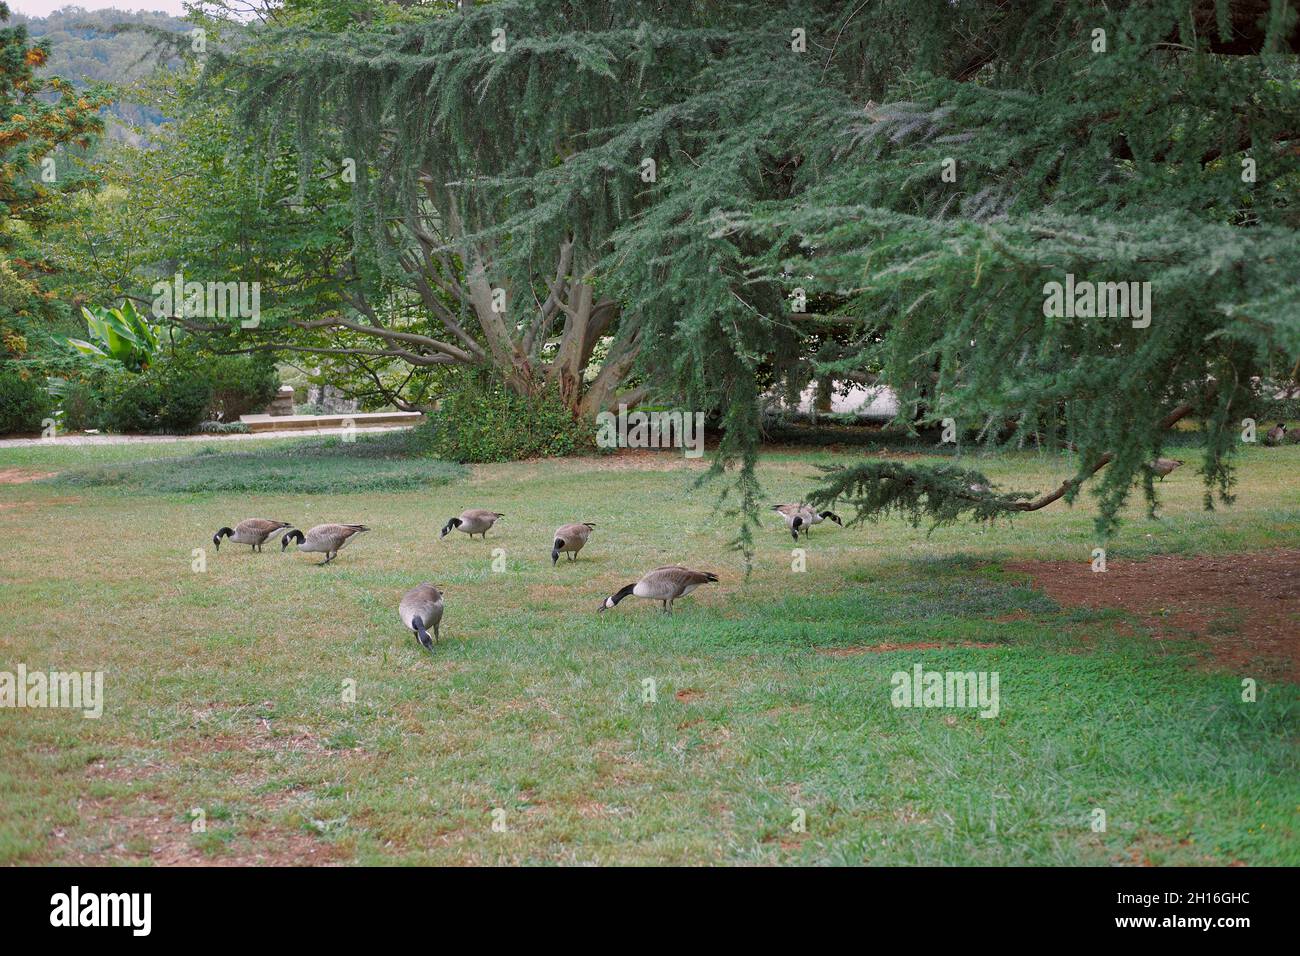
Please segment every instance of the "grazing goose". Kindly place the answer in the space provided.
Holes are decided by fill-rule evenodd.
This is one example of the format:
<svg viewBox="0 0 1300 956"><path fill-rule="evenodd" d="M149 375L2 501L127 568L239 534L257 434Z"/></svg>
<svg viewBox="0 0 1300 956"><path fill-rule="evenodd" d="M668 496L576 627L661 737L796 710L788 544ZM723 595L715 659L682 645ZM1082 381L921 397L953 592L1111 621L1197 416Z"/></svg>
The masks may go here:
<svg viewBox="0 0 1300 956"><path fill-rule="evenodd" d="M440 537L444 537L454 529L459 530L470 535L481 534L485 539L487 530L491 528L498 519L505 517L502 514L482 509L470 509L465 511L458 517L451 518L441 532Z"/></svg>
<svg viewBox="0 0 1300 956"><path fill-rule="evenodd" d="M444 608L442 592L430 583L422 583L404 594L399 604L399 616L404 626L412 630L420 644L432 652L435 641L439 639L439 627ZM433 631L433 638L431 641L428 631L431 627Z"/></svg>
<svg viewBox="0 0 1300 956"><path fill-rule="evenodd" d="M804 504L783 504L772 506L783 518L790 529L793 537L797 542L801 529L806 534L812 525L817 524L828 518L842 526L842 522L839 516L829 511L816 512L810 507Z"/></svg>
<svg viewBox="0 0 1300 956"><path fill-rule="evenodd" d="M595 525L591 523L571 523L560 527L555 531L551 555L553 566L558 562L558 558L561 552L570 553L570 561L574 561L578 552L585 546Z"/></svg>
<svg viewBox="0 0 1300 956"><path fill-rule="evenodd" d="M1268 431L1266 435L1265 442L1267 445L1276 446L1283 443L1287 434L1287 428L1284 422L1278 422L1276 426Z"/></svg>
<svg viewBox="0 0 1300 956"><path fill-rule="evenodd" d="M606 599L597 610L602 612L614 606L630 594L638 597L662 601L664 613L671 613L673 601L690 593L702 584L717 582L718 578L714 573L690 569L680 565L658 567L642 576L636 583L627 585Z"/></svg>
<svg viewBox="0 0 1300 956"><path fill-rule="evenodd" d="M227 536L232 543L250 545L253 551L261 551L263 543L278 530L291 527L290 523L257 518L240 521L234 529L223 527L215 533L212 540L217 551L219 552L221 539Z"/></svg>
<svg viewBox="0 0 1300 956"><path fill-rule="evenodd" d="M1154 461L1147 464L1147 467L1159 477L1161 481L1168 475L1177 468L1186 463L1182 460L1163 458L1158 458Z"/></svg>
<svg viewBox="0 0 1300 956"><path fill-rule="evenodd" d="M334 559L340 549L348 543L354 535L371 530L363 525L322 524L311 528L305 534L300 530L292 530L282 537L282 552L295 540L299 551L306 552L325 552L326 558L322 564L327 564Z"/></svg>

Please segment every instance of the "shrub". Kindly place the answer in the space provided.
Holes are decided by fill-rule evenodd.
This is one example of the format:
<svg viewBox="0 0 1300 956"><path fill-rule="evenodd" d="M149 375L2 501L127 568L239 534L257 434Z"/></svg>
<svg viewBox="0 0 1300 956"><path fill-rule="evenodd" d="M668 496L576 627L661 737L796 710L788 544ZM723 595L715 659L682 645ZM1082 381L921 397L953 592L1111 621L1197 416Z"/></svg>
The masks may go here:
<svg viewBox="0 0 1300 956"><path fill-rule="evenodd" d="M82 431L101 428L102 404L102 395L89 381L75 380L68 383L61 397L61 406L63 415L61 424L66 431Z"/></svg>
<svg viewBox="0 0 1300 956"><path fill-rule="evenodd" d="M211 411L214 418L226 423L237 422L241 415L262 411L275 396L280 383L274 360L270 355L264 353L253 355L220 355L205 359L205 369L212 383L213 394Z"/></svg>
<svg viewBox="0 0 1300 956"><path fill-rule="evenodd" d="M67 431L82 431L107 427L105 421L106 396L109 381L115 377L126 374L123 368L107 363L87 363L83 362L67 371L65 375L51 378L51 392L56 395L61 412L60 429Z"/></svg>
<svg viewBox="0 0 1300 956"><path fill-rule="evenodd" d="M26 373L12 366L0 365L0 434L38 432L42 430L42 423L51 413L53 402L45 388L43 377Z"/></svg>
<svg viewBox="0 0 1300 956"><path fill-rule="evenodd" d="M206 414L212 398L212 385L204 370L182 359L174 357L159 361L139 375L123 372L115 373L109 377L105 387L103 422L106 427L116 432L140 432L189 433L195 430Z"/></svg>
<svg viewBox="0 0 1300 956"><path fill-rule="evenodd" d="M454 389L443 396L439 409L428 416L415 439L425 444L433 455L444 460L463 462L499 462L535 457L563 456L590 449L594 444L594 426L589 422L574 418L561 401L557 389L551 388L533 397L520 396L500 383L484 375L471 373L461 377Z"/></svg>
<svg viewBox="0 0 1300 956"><path fill-rule="evenodd" d="M212 420L203 422L199 425L198 432L206 434L245 434L250 432L249 426L242 422L225 422Z"/></svg>

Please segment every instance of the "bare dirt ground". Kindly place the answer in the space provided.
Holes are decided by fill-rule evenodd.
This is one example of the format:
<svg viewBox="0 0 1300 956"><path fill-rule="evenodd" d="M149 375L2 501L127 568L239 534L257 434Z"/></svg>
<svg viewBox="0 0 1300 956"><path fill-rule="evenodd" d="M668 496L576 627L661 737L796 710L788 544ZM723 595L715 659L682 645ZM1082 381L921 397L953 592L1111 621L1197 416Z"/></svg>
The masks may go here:
<svg viewBox="0 0 1300 956"><path fill-rule="evenodd" d="M1034 584L1059 604L1121 609L1141 619L1159 638L1192 637L1203 642L1216 664L1239 671L1264 664L1292 683L1300 683L1300 549L1275 549L1261 552L1208 556L1163 555L1142 561L1110 561L1106 573L1093 572L1088 562L1034 562L1009 564L1007 569L1027 573Z"/></svg>
<svg viewBox="0 0 1300 956"><path fill-rule="evenodd" d="M45 472L12 467L8 468L0 468L0 485L18 484L25 483L52 476L58 472Z"/></svg>

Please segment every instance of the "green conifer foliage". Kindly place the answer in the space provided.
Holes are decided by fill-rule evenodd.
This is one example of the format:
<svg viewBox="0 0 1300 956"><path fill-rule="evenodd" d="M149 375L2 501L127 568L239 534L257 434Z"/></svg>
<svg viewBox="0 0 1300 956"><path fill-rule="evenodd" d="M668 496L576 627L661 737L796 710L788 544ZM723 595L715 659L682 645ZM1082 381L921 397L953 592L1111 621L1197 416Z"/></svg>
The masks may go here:
<svg viewBox="0 0 1300 956"><path fill-rule="evenodd" d="M588 336L616 332L613 366L719 417L726 431L717 466L740 462L741 512L755 515L761 395L772 385L793 390L818 375L892 384L921 424L951 419L986 442L1069 447L1077 457L1076 479L1053 491L971 492L986 482L964 470L862 465L827 475L816 498L856 501L862 518L894 509L939 520L1028 512L1094 487L1103 532L1138 482L1154 505L1155 490L1144 464L1161 451L1170 427L1189 415L1206 422L1206 504L1230 497L1232 452L1261 387L1294 380L1299 353L1300 21L1295 0L1153 0L1099 4L1076 0L684 3L509 0L334 36L302 29L272 32L219 65L243 76L248 121L277 120L307 145L320 124L337 124L365 167L354 196L358 223L380 239L378 261L398 261L415 247L455 315L475 310L482 328L465 335L525 378L568 375L585 368ZM605 321L583 324L571 357L539 362L538 342L573 324L581 295L601 303ZM509 288L510 318L496 325L481 312L484 288ZM1052 282L1072 290L1097 287L1115 312L1052 293Z"/></svg>

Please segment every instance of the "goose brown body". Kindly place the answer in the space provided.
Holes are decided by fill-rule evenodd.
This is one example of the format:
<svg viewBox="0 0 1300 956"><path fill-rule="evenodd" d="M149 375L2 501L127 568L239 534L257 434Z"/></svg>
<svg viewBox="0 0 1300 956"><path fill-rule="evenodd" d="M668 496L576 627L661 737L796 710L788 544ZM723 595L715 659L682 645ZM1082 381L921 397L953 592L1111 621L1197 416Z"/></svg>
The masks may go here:
<svg viewBox="0 0 1300 956"><path fill-rule="evenodd" d="M624 598L630 595L662 602L664 612L671 613L673 601L690 593L703 584L718 582L718 577L714 573L692 569L679 565L658 567L648 572L633 584L627 585L606 599L597 610L602 611L614 607Z"/></svg>
<svg viewBox="0 0 1300 956"><path fill-rule="evenodd" d="M250 545L254 551L259 551L266 540L278 530L290 527L290 523L260 518L250 518L240 522L232 529L224 526L214 534L213 543L219 552L222 537L230 538L230 543Z"/></svg>
<svg viewBox="0 0 1300 956"><path fill-rule="evenodd" d="M444 609L444 605L442 592L432 584L422 583L404 594L399 604L399 616L404 626L413 632L422 646L431 651L439 636L439 628ZM434 636L431 641L428 632L431 628Z"/></svg>
<svg viewBox="0 0 1300 956"><path fill-rule="evenodd" d="M325 565L333 560L339 550L344 547L355 535L371 530L363 525L323 524L312 527L305 533L299 530L292 530L282 538L282 552L295 540L299 551L326 554Z"/></svg>
<svg viewBox="0 0 1300 956"><path fill-rule="evenodd" d="M1147 467L1158 476L1161 480L1172 472L1177 468L1186 463L1182 460L1172 459L1162 457L1150 462Z"/></svg>
<svg viewBox="0 0 1300 956"><path fill-rule="evenodd" d="M829 511L818 512L810 506L805 504L781 504L772 506L773 510L780 514L790 530L793 538L797 541L800 532L808 533L811 526L820 523L828 518L832 520L837 524L843 524L839 516Z"/></svg>
<svg viewBox="0 0 1300 956"><path fill-rule="evenodd" d="M486 532L493 527L496 521L505 515L484 509L468 509L456 517L451 518L441 532L440 537L444 537L453 530L459 530L470 535L480 534L486 537Z"/></svg>
<svg viewBox="0 0 1300 956"><path fill-rule="evenodd" d="M559 554L568 552L571 561L576 560L576 556L586 544L595 525L590 523L570 523L557 528L554 534L551 556L554 565L558 560Z"/></svg>

